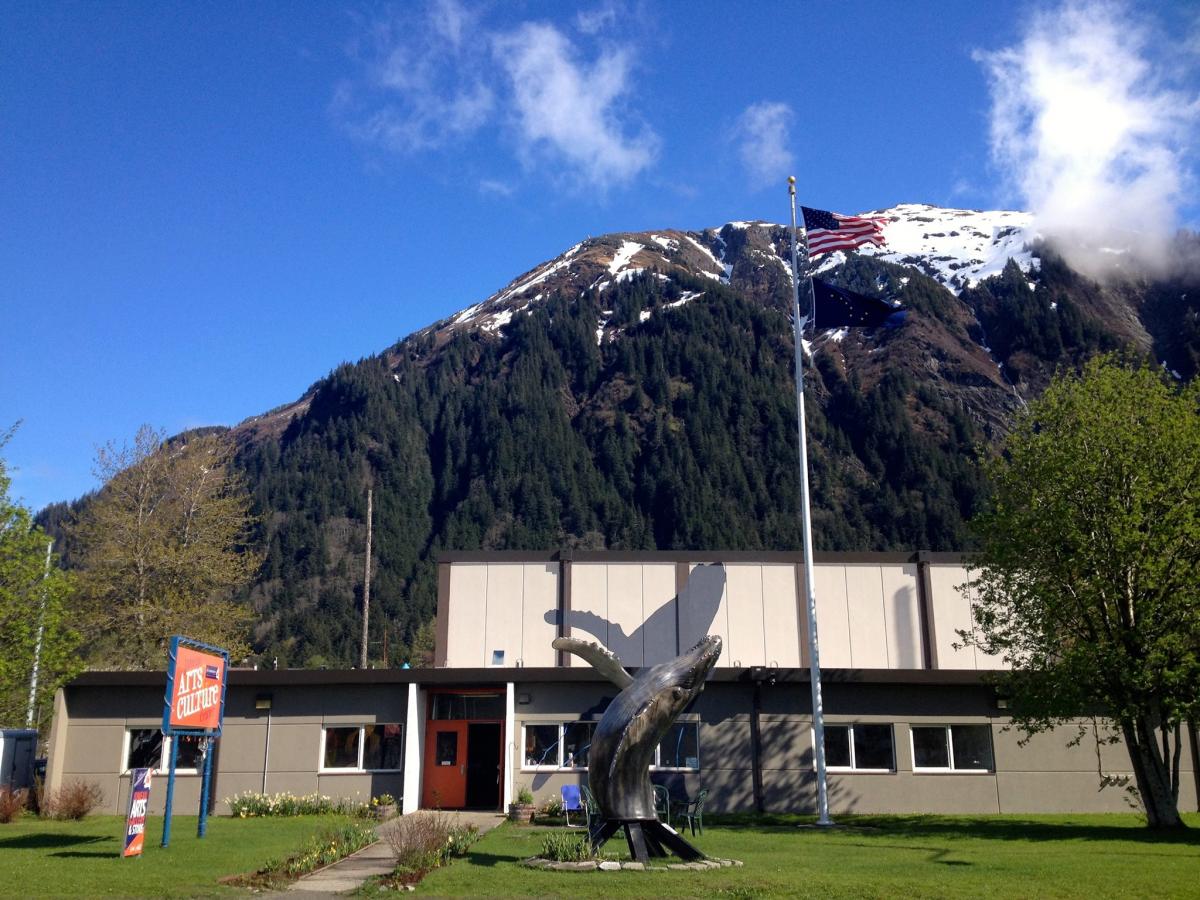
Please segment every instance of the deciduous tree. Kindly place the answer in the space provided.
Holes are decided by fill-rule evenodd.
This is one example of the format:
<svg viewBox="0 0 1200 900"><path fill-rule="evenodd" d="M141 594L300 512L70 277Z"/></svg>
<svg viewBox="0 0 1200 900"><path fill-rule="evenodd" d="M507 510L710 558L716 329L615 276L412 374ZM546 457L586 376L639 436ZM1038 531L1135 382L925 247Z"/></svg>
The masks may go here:
<svg viewBox="0 0 1200 900"><path fill-rule="evenodd" d="M250 581L261 565L261 555L249 546L254 524L250 510L251 500L241 478L231 471L232 445L223 434L198 434L166 441L162 433L143 425L131 446L108 445L98 451L95 472L104 485L71 528L79 545L85 620L91 639L91 661L131 668L164 667L166 639L177 633L228 648L236 660L247 652L252 609L231 599L231 592Z"/></svg>
<svg viewBox="0 0 1200 900"><path fill-rule="evenodd" d="M33 523L30 511L9 497L11 482L4 459L0 456L0 647L0 723L15 725L27 722L30 686L36 657L38 683L34 703L34 724L39 726L51 710L53 694L59 685L78 671L78 660L74 653L79 641L78 635L66 625L64 609L72 588L72 580L58 566L55 558L46 566L49 537ZM1 450L12 433L11 429L0 435Z"/></svg>
<svg viewBox="0 0 1200 900"><path fill-rule="evenodd" d="M985 464L993 492L989 508L973 522L982 547L975 578L977 641L988 652L1001 652L1015 669L1002 679L1014 698L1014 721L1030 734L1094 712L1115 724L1112 739L1123 738L1150 827L1183 827L1177 807L1185 726L1200 710L1200 387L1178 387L1157 370L1104 357L1088 362L1081 374L1058 377L1018 421L1000 453Z"/></svg>

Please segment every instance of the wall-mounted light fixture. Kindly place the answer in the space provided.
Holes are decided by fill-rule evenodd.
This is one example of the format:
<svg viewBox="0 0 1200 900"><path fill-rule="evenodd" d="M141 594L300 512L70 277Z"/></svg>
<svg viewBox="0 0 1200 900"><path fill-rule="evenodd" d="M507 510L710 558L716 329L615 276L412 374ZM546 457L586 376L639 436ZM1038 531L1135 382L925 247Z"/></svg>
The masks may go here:
<svg viewBox="0 0 1200 900"><path fill-rule="evenodd" d="M255 709L260 710L271 710L272 706L272 694L258 694L255 699Z"/></svg>

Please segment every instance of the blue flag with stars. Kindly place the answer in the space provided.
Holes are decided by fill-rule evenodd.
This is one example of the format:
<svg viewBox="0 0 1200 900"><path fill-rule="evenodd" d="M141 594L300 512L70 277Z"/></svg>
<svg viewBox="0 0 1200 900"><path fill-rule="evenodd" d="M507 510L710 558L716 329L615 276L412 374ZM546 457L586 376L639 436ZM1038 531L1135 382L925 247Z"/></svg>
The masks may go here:
<svg viewBox="0 0 1200 900"><path fill-rule="evenodd" d="M822 328L853 327L899 327L907 317L908 311L883 299L870 297L831 285L814 278L812 282L814 293L814 318L816 326Z"/></svg>

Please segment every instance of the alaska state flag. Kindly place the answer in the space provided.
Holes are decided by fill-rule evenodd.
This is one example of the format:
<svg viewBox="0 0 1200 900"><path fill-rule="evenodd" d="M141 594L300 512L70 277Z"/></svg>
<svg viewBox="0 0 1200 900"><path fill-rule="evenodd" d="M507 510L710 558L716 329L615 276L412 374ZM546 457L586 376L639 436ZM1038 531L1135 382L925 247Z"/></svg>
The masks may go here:
<svg viewBox="0 0 1200 900"><path fill-rule="evenodd" d="M812 282L814 293L814 323L816 328L863 327L899 327L907 317L908 311L884 300L863 295L831 285L814 278Z"/></svg>

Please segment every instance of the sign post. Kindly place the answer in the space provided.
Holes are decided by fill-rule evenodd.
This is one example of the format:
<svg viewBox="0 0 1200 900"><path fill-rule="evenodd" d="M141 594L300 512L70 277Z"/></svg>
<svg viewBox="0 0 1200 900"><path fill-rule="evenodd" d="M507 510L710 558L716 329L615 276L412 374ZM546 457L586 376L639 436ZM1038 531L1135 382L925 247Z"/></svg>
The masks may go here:
<svg viewBox="0 0 1200 900"><path fill-rule="evenodd" d="M151 784L152 768L136 768L131 773L131 790L122 858L140 857L144 847L144 831Z"/></svg>
<svg viewBox="0 0 1200 900"><path fill-rule="evenodd" d="M169 654L162 732L171 739L167 793L165 802L162 847L169 846L179 739L185 735L201 739L203 758L201 796L198 823L198 837L205 837L213 742L221 734L229 658L227 650L177 635L171 638Z"/></svg>

